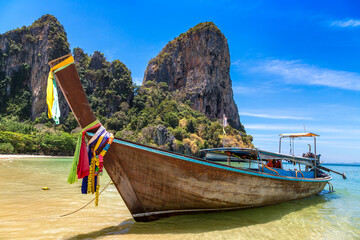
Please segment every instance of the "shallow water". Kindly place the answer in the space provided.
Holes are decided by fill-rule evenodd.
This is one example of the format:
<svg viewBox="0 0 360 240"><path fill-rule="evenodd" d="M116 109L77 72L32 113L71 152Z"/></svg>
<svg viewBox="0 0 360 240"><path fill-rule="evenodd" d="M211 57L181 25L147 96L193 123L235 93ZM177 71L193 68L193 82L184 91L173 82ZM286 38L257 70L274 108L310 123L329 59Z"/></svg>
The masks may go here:
<svg viewBox="0 0 360 240"><path fill-rule="evenodd" d="M65 217L59 217L78 209L93 199L93 195L80 195L80 182L71 185L66 182L72 159L50 158L21 158L9 160L0 160L0 239L152 239L323 239L360 239L360 166L330 166L335 170L347 173L348 179L344 181L341 177L333 174L333 179L332 183L336 192L328 194L324 193L309 198L265 207L221 213L203 214L173 217L150 223L135 223L114 186L110 184L100 196L99 206L95 207L93 203L80 211ZM101 178L101 189L110 181L106 172ZM42 190L43 186L50 187L47 191Z"/></svg>

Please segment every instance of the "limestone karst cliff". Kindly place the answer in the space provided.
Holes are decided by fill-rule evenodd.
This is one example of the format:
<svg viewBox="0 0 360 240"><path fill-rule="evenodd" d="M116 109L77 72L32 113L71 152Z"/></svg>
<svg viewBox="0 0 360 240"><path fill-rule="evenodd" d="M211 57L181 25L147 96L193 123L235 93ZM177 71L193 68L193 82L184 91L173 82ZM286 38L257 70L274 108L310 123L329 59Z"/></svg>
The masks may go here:
<svg viewBox="0 0 360 240"><path fill-rule="evenodd" d="M23 120L28 118L34 120L47 111L46 100L46 87L49 70L48 62L69 53L70 52L69 45L64 28L53 15L44 15L30 26L12 30L0 35L0 100L2 104L0 106L0 114L15 115ZM133 97L133 90L130 70L119 60L108 62L103 54L97 51L91 56L85 53L79 48L75 48L73 53L80 77L88 95L89 100L94 109L98 114L109 118L113 113L119 110L120 104L124 101L130 103ZM60 90L59 89L60 103L60 108L62 120L66 118L70 110Z"/></svg>
<svg viewBox="0 0 360 240"><path fill-rule="evenodd" d="M229 77L230 60L229 51L226 38L213 23L201 23L167 44L157 57L151 60L145 73L144 84L140 87L133 85L130 70L119 60L107 61L103 53L96 51L91 55L86 53L80 48L74 48L72 52L79 75L90 104L96 116L108 130L113 132L117 137L182 153L197 155L199 149L223 146L223 138L226 146L237 147L252 147L252 137L246 134L240 122L237 108L234 102L230 76ZM69 114L69 108L59 89L61 117L60 125L56 126L52 121L47 118L46 93L47 78L49 70L48 62L70 52L64 27L52 15L44 15L30 26L9 31L0 35L0 132L7 136L0 139L0 144L7 144L7 153L18 152L42 152L50 154L71 153L71 146L59 146L58 143L71 143L68 133L77 131L78 125L73 115ZM35 142L27 148L19 147L17 135L11 132L23 133L26 138ZM226 137L223 136L223 127L220 120L224 113L228 117L230 125L226 127ZM39 130L43 135L36 135ZM48 133L56 131L56 135Z"/></svg>
<svg viewBox="0 0 360 240"><path fill-rule="evenodd" d="M30 26L15 29L0 35L0 100L1 102L0 113L5 111L19 115L22 119L30 117L34 119L47 110L45 102L46 96L46 84L49 68L47 63L51 60L64 55L70 52L69 45L66 34L63 27L53 15L44 15ZM60 104L63 114L67 114L69 110L61 93L60 94Z"/></svg>
<svg viewBox="0 0 360 240"><path fill-rule="evenodd" d="M170 91L177 91L186 100L190 100L190 104L192 108L201 112L211 119L222 119L224 113L227 117L230 125L240 130L244 130L239 118L238 110L233 98L232 83L230 77L230 57L228 44L226 38L216 26L211 22L205 22L197 25L167 44L157 56L150 60L144 75L143 82L152 81L167 83Z"/></svg>

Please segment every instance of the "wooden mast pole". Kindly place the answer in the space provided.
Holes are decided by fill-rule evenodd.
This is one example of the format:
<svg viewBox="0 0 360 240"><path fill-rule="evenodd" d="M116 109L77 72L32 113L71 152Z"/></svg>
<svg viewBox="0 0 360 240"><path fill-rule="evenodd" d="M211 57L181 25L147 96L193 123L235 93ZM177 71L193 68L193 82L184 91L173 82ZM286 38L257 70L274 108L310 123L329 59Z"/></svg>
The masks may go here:
<svg viewBox="0 0 360 240"><path fill-rule="evenodd" d="M80 80L74 63L67 67L69 69L66 71L59 71L55 74L54 74L58 84L73 113L75 117L81 128L85 127L96 120L96 118L91 108L83 88ZM51 61L49 64L51 68L71 56L70 54L64 56L57 59ZM61 81L57 80L61 78Z"/></svg>

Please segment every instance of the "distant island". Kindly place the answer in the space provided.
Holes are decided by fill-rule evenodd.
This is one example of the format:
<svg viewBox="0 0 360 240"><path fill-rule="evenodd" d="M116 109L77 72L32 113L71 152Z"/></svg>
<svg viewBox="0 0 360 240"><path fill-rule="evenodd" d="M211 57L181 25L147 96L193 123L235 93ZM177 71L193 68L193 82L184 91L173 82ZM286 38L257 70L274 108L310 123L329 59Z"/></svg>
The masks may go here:
<svg viewBox="0 0 360 240"><path fill-rule="evenodd" d="M349 166L360 166L360 162L347 163L343 162L338 162L340 163L323 163L323 165L334 165Z"/></svg>

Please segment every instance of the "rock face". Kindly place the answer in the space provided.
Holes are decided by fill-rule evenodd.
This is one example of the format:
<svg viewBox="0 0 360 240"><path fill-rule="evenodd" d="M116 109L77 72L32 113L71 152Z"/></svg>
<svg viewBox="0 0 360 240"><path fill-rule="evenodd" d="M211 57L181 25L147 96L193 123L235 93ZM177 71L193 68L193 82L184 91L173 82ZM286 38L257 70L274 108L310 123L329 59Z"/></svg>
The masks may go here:
<svg viewBox="0 0 360 240"><path fill-rule="evenodd" d="M48 62L63 55L70 53L69 44L63 27L53 15L44 15L30 26L16 29L0 35L0 90L0 99L2 103L2 108L0 108L0 113L4 111L13 105L22 104L20 111L24 111L24 116L29 117L33 120L42 113L47 111L46 100L46 87L49 70ZM60 102L60 107L63 115L67 115L69 109L61 92L59 90ZM18 103L13 99L19 99Z"/></svg>
<svg viewBox="0 0 360 240"><path fill-rule="evenodd" d="M153 139L157 145L163 145L167 144L172 145L175 139L175 137L170 133L166 127L160 125L156 127L156 133L153 138Z"/></svg>
<svg viewBox="0 0 360 240"><path fill-rule="evenodd" d="M167 44L159 54L154 59L150 60L144 75L143 83L150 81L163 82L167 83L170 91L176 91L186 100L190 100L190 107L203 113L211 119L222 119L225 113L231 126L240 130L244 130L239 118L238 110L233 98L232 83L230 77L230 57L229 50L226 38L216 26L211 22L205 22L197 25Z"/></svg>
<svg viewBox="0 0 360 240"><path fill-rule="evenodd" d="M0 103L0 114L11 115L16 115L22 120L30 118L34 120L41 115L47 112L46 99L46 88L49 69L48 62L52 60L70 53L69 45L64 28L53 15L44 15L30 26L16 29L0 35ZM109 117L114 113L118 111L122 102L126 102L130 104L134 96L132 84L131 72L123 63L118 60L108 62L103 54L97 51L90 56L79 48L75 48L73 54L80 78L82 82L92 107L97 115ZM60 122L64 122L70 110L62 93L58 87L61 118Z"/></svg>

